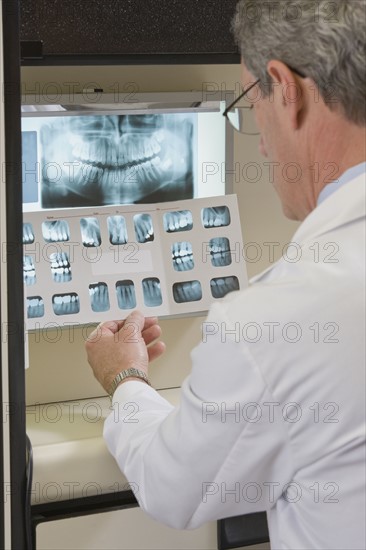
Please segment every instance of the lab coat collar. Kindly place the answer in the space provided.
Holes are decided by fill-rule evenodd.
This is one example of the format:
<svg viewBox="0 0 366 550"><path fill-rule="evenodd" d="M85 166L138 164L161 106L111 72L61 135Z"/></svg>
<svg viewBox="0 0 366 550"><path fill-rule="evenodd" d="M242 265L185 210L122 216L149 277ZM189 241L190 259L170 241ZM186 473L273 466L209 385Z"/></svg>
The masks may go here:
<svg viewBox="0 0 366 550"><path fill-rule="evenodd" d="M309 240L313 240L330 231L361 218L365 218L366 202L365 190L366 184L366 172L365 172L340 188L314 209L301 224L292 238L292 242L296 243L301 246ZM258 281L274 268L276 264L274 264L250 280L251 284Z"/></svg>
<svg viewBox="0 0 366 550"><path fill-rule="evenodd" d="M336 191L310 213L295 233L293 240L301 245L305 241L318 237L343 225L354 221L365 216L365 195L366 173L363 173Z"/></svg>

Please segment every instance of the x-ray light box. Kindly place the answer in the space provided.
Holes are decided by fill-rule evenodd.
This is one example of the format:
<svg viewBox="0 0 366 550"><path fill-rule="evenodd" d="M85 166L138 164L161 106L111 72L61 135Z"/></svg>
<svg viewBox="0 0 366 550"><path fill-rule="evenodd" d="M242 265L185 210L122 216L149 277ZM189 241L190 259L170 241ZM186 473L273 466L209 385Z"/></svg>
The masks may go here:
<svg viewBox="0 0 366 550"><path fill-rule="evenodd" d="M230 94L216 94L217 100L202 101L202 93L141 94L139 102L134 96L134 103L117 103L114 95L95 94L95 99L85 103L85 96L77 96L60 98L57 104L36 103L23 104L22 110L23 184L24 211L37 211L43 209L74 208L120 204L146 204L222 195L231 191L231 181L226 181L226 173L230 174L232 165L233 135L222 114Z"/></svg>

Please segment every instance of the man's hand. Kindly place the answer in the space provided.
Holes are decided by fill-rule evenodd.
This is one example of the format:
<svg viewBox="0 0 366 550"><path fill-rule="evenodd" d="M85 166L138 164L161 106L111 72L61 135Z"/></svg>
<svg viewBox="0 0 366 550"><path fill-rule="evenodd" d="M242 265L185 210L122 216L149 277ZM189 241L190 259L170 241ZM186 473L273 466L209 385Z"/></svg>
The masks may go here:
<svg viewBox="0 0 366 550"><path fill-rule="evenodd" d="M156 343L156 339L160 337L161 331L157 318L146 318L138 311L133 311L125 321L109 321L101 324L91 333L86 342L88 361L92 368L95 376L104 389L108 392L115 377L119 372L132 367L142 370L148 375L148 363L159 357L165 350L165 344L160 341Z"/></svg>

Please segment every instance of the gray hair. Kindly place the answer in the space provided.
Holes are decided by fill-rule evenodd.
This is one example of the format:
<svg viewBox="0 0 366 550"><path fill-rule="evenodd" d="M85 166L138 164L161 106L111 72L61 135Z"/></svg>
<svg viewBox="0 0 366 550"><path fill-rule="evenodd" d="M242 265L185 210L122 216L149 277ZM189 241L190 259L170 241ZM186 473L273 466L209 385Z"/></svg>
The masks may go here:
<svg viewBox="0 0 366 550"><path fill-rule="evenodd" d="M272 59L280 60L288 66L313 79L318 88L320 94L331 110L340 108L347 119L361 126L366 124L366 15L366 0L279 0L239 0L233 23L233 32L246 66L253 75L261 81L260 85L263 95L267 96L272 90L271 80L267 72L267 63Z"/></svg>

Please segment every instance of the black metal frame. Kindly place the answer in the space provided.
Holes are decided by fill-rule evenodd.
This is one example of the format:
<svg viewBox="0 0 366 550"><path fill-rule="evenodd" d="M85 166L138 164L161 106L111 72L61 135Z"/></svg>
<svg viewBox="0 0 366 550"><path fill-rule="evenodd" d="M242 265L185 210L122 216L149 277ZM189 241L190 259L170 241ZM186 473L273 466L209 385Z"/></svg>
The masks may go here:
<svg viewBox="0 0 366 550"><path fill-rule="evenodd" d="M132 491L125 491L93 496L36 505L31 506L32 534L32 547L36 550L36 532L37 526L41 523L94 514L116 511L121 509L137 507L138 505Z"/></svg>
<svg viewBox="0 0 366 550"><path fill-rule="evenodd" d="M217 530L218 550L226 550L269 542L269 536L266 513L264 512L255 513L219 520L217 526Z"/></svg>
<svg viewBox="0 0 366 550"><path fill-rule="evenodd" d="M175 64L179 65L216 64L240 64L240 55L237 53L230 53L188 54L175 54L171 53L149 54L142 54L98 55L94 54L88 55L43 55L37 58L37 47L35 46L35 51L30 47L23 46L22 51L22 66L78 66L133 65L170 65Z"/></svg>
<svg viewBox="0 0 366 550"><path fill-rule="evenodd" d="M20 76L19 17L19 0L2 0L4 59L4 88L5 134L6 138L5 147L6 197L7 220L6 235L7 246L6 251L8 298L8 325L7 335L9 379L10 464L11 482L11 527L12 549L26 548L25 516L26 460L25 395L23 283L22 276L22 186L21 175Z"/></svg>
<svg viewBox="0 0 366 550"><path fill-rule="evenodd" d="M39 524L63 519L110 512L130 508L139 507L132 491L124 491L115 493L92 496L31 506L32 536L32 547L36 550L36 529ZM226 550L269 542L269 535L268 531L266 513L262 512L219 520L217 524L217 532L218 550Z"/></svg>

